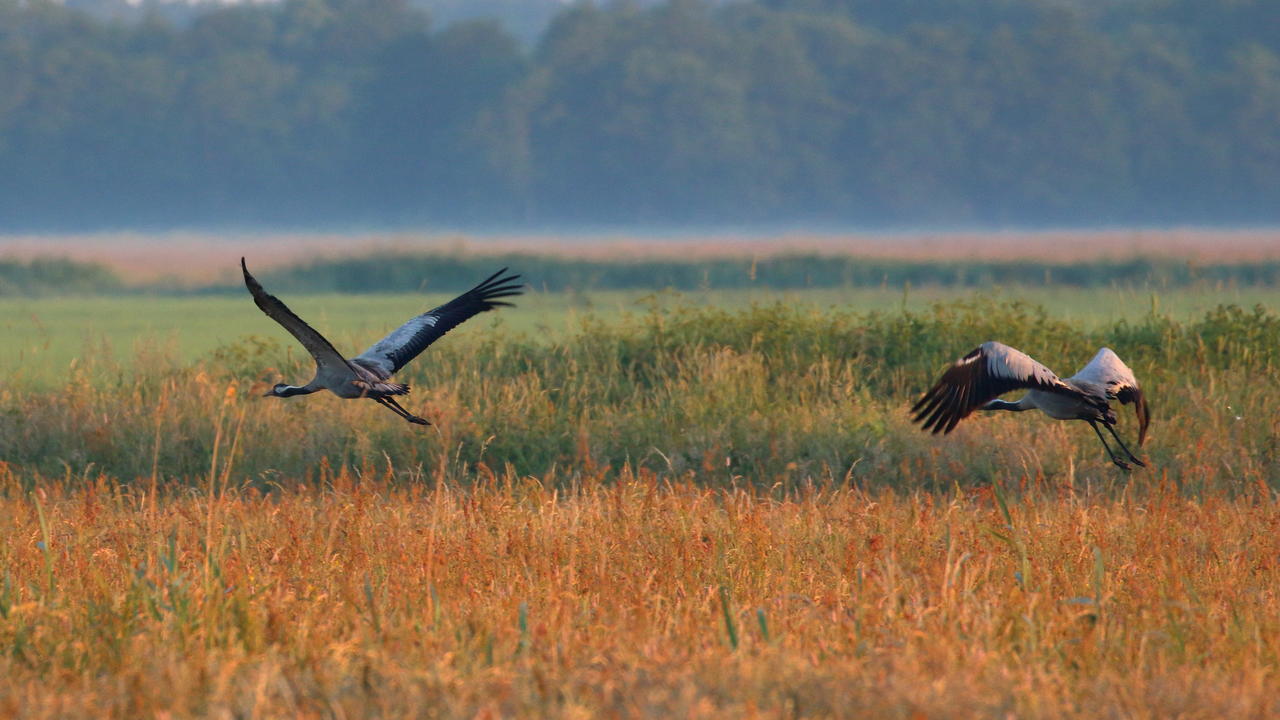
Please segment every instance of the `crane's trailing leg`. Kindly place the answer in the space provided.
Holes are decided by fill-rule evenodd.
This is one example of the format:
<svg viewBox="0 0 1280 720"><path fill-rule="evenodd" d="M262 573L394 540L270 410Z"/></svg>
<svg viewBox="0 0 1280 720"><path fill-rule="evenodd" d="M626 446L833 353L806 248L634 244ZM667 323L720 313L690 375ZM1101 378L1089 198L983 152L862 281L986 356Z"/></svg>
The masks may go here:
<svg viewBox="0 0 1280 720"><path fill-rule="evenodd" d="M415 424L426 425L430 425L430 422L420 417L413 415L403 408L392 398L388 396L375 398L376 401L394 412L409 422Z"/></svg>
<svg viewBox="0 0 1280 720"><path fill-rule="evenodd" d="M417 424L430 424L423 419L410 414L397 404L384 397L376 397L375 400L381 405L392 411L409 422Z"/></svg>
<svg viewBox="0 0 1280 720"><path fill-rule="evenodd" d="M431 423L425 419L410 413L398 404L396 400L392 397L388 396L386 399L388 403L396 409L400 410L408 421L415 424L426 425L430 425Z"/></svg>
<svg viewBox="0 0 1280 720"><path fill-rule="evenodd" d="M398 415L404 418L404 414L389 405L383 398L379 397L372 397L371 399L375 400L378 404L394 412Z"/></svg>
<svg viewBox="0 0 1280 720"><path fill-rule="evenodd" d="M1130 465L1116 456L1098 428L1096 421L1090 420L1089 423L1099 438L1107 452L1112 462L1118 467L1127 472L1132 469Z"/></svg>
<svg viewBox="0 0 1280 720"><path fill-rule="evenodd" d="M1122 449L1134 463L1140 467L1146 467L1146 464L1132 453L1123 442L1111 425L1106 425L1107 429Z"/></svg>

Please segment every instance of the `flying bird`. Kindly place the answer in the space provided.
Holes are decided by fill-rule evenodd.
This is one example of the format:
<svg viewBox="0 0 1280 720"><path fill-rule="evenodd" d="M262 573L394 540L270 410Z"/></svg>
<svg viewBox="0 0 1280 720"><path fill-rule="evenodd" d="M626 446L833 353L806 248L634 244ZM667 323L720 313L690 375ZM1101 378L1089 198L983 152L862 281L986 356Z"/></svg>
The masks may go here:
<svg viewBox="0 0 1280 720"><path fill-rule="evenodd" d="M280 300L267 292L248 270L243 257L241 263L245 283L259 309L290 332L314 358L317 366L315 377L303 387L278 383L263 396L286 397L309 394L325 389L344 399L370 398L411 423L429 425L428 421L410 413L398 404L394 397L408 394L410 389L406 384L389 382L390 378L431 344L450 330L479 313L512 304L499 299L523 294L518 275L505 275L507 268L503 268L475 287L443 305L412 318L358 356L347 359L323 336L295 314Z"/></svg>
<svg viewBox="0 0 1280 720"><path fill-rule="evenodd" d="M1093 428L1114 464L1126 470L1130 469L1129 461L1144 468L1146 464L1130 451L1113 429L1117 419L1111 407L1111 400L1134 405L1139 426L1138 443L1140 447L1145 440L1150 418L1147 402L1131 369L1109 348L1101 348L1087 365L1075 375L1063 380L1048 368L1019 350L998 342L985 342L949 367L934 387L913 406L914 422L921 422L923 430L946 434L975 410L1023 411L1037 409L1056 420L1086 420ZM1100 431L1099 424L1106 428L1127 457L1127 461L1117 456ZM1014 403L997 399L1001 395L1019 389L1028 391Z"/></svg>

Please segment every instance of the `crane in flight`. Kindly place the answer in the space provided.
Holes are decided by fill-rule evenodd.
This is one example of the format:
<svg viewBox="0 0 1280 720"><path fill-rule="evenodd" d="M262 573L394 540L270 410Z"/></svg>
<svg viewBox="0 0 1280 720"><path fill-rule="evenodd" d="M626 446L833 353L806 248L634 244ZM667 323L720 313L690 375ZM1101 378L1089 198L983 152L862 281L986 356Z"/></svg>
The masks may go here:
<svg viewBox="0 0 1280 720"><path fill-rule="evenodd" d="M1125 470L1131 469L1130 462L1145 468L1145 463L1133 454L1115 432L1116 415L1111 406L1111 400L1134 405L1139 426L1137 439L1140 447L1145 440L1150 418L1147 402L1131 369L1109 348L1101 348L1087 365L1074 376L1062 380L1045 366L1019 350L998 342L990 341L981 345L951 365L936 384L912 407L913 421L921 423L923 430L946 434L975 410L1023 411L1037 409L1054 419L1087 421L1094 430L1114 464ZM1099 423L1107 429L1128 459L1118 458L1099 428ZM1019 389L1028 391L1014 403L998 399L1000 395Z"/></svg>
<svg viewBox="0 0 1280 720"><path fill-rule="evenodd" d="M295 314L280 300L267 292L248 270L243 257L241 263L245 283L258 308L292 334L314 358L317 366L315 377L303 387L278 383L264 396L284 398L327 390L344 399L370 398L411 423L429 425L427 420L413 415L398 404L394 397L410 393L408 384L389 382L391 377L435 341L460 324L481 312L512 304L500 299L523 294L518 275L505 275L507 268L503 268L475 287L445 304L412 318L361 354L353 358L346 358L323 336Z"/></svg>

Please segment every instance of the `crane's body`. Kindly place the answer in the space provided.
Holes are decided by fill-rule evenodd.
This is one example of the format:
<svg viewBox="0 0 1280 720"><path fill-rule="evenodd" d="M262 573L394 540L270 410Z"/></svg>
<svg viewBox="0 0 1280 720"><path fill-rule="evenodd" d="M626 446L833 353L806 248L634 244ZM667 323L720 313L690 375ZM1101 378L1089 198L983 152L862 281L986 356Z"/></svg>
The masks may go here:
<svg viewBox="0 0 1280 720"><path fill-rule="evenodd" d="M993 400L980 408L985 411L1007 410L1014 411L1039 410L1051 418L1061 420L1085 420L1104 421L1105 415L1093 406L1062 395L1032 389L1014 403L1001 400Z"/></svg>
<svg viewBox="0 0 1280 720"><path fill-rule="evenodd" d="M382 382L371 372L352 362L353 367L343 369L333 368L318 370L316 375L307 385L297 386L280 383L273 387L268 396L287 397L310 394L322 390L326 390L341 398L348 399L386 397L409 394L408 385Z"/></svg>
<svg viewBox="0 0 1280 720"><path fill-rule="evenodd" d="M370 398L412 423L425 425L429 422L408 412L395 401L395 396L408 395L410 388L406 384L390 382L392 376L433 342L461 323L479 313L510 304L499 299L522 294L517 275L504 276L505 267L471 290L445 304L412 318L361 354L348 359L336 350L330 342L295 314L279 299L267 293L249 272L243 258L241 262L245 283L259 308L293 335L312 355L317 364L316 374L310 382L301 386L279 383L264 395L274 397L291 397L326 390L343 399Z"/></svg>
<svg viewBox="0 0 1280 720"><path fill-rule="evenodd" d="M1091 425L1116 465L1128 469L1129 463L1117 457L1102 435L1098 425L1105 427L1131 461L1140 466L1146 465L1131 452L1115 432L1116 415L1111 406L1111 400L1134 405L1139 423L1139 446L1144 442L1149 422L1149 412L1146 400L1132 372L1111 349L1103 347L1077 375L1063 379L1024 353L999 342L986 342L954 363L931 390L912 409L915 421L934 433L948 433L964 418L976 410L1017 412L1035 409L1056 420L1083 420ZM1026 389L1026 393L1016 401L999 400L998 396L1018 389Z"/></svg>

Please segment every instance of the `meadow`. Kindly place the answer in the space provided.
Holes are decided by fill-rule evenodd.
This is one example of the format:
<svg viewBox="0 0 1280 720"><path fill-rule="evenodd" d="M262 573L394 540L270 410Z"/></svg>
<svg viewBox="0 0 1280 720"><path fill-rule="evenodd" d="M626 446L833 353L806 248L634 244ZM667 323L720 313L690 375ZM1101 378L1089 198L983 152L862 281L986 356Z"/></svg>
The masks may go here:
<svg viewBox="0 0 1280 720"><path fill-rule="evenodd" d="M1275 669L1280 654L1276 514L1269 492L1189 498L1168 482L1152 481L1140 492L1102 495L1064 486L1021 492L1016 500L978 489L954 494L806 486L782 496L748 487L715 487L642 472L576 480L483 473L433 484L394 482L384 468L316 473L312 483L288 483L268 491L224 485L158 496L96 476L47 481L34 493L6 470L0 513L9 528L0 619L0 714L17 718L186 717L833 717L944 718L1004 717L1264 718L1279 712Z"/></svg>
<svg viewBox="0 0 1280 720"><path fill-rule="evenodd" d="M137 359L161 357L172 363L197 363L251 336L287 345L290 338L255 308L242 291L215 295L77 295L28 298L0 296L0 331L6 340L0 348L0 368L11 383L49 388L61 385L74 367L89 361L105 369L129 368ZM469 332L520 338L567 338L592 323L622 324L655 310L722 308L734 311L778 304L815 311L846 313L926 312L936 304L968 300L977 294L968 288L930 286L887 288L848 287L792 290L752 289L662 290L529 291L514 308L472 321ZM1280 307L1280 291L1269 287L1161 289L1120 287L1085 289L1053 285L1040 287L1010 286L983 293L994 302L1051 308L1054 319L1088 328L1138 321L1152 313L1179 321L1196 319L1219 305ZM341 346L355 354L412 315L449 300L454 294L439 293L323 294L284 294L292 308Z"/></svg>
<svg viewBox="0 0 1280 720"><path fill-rule="evenodd" d="M256 716L609 717L1265 717L1280 713L1280 584L1280 317L1277 290L1009 288L986 294L962 289L530 293L517 309L475 319L432 347L402 375L415 389L406 406L435 423L418 429L373 404L319 396L284 401L259 397L272 381L310 378L311 361L243 296L114 296L0 301L17 350L0 358L0 521L11 529L0 550L0 714L17 717ZM921 434L905 412L946 363L991 337L1016 345L1067 375L1108 344L1136 370L1154 407L1146 469L1127 474L1113 468L1087 426L1025 415L974 416L945 439ZM286 301L345 348L361 348L436 295L286 296ZM1121 408L1120 433L1135 438L1132 409Z"/></svg>

